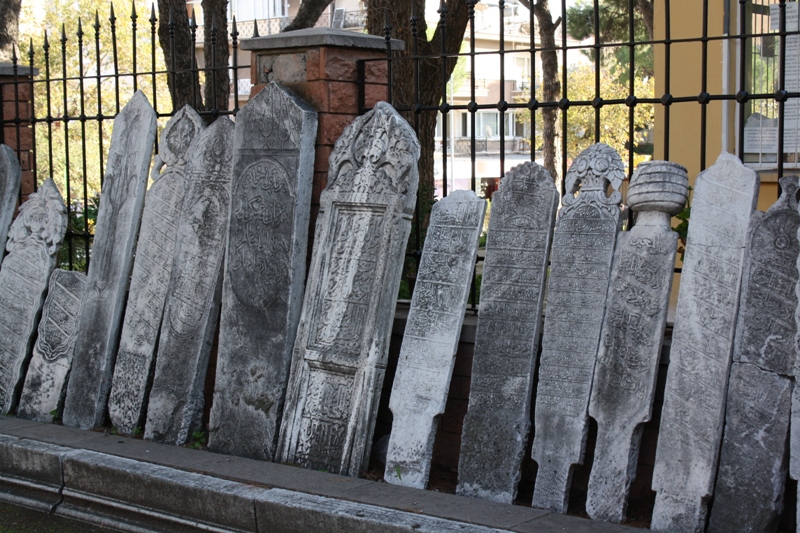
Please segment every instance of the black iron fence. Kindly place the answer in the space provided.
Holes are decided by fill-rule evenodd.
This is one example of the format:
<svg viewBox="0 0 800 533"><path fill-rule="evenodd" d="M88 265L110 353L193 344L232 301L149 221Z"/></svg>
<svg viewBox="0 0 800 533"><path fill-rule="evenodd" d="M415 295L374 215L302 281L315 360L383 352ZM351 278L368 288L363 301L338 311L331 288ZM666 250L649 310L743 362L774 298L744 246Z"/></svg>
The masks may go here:
<svg viewBox="0 0 800 533"><path fill-rule="evenodd" d="M441 35L434 52L421 53L428 37L420 28L422 14L411 13L406 52L393 52L388 41L397 34L398 23L388 12L384 31L392 90L390 98L421 135L425 117L436 116L436 159L433 172L434 188L440 197L457 187L491 194L502 175L515 163L520 144L526 144L527 159L543 161L542 148L549 142L555 145L554 177L562 186L571 160L590 143L605 142L619 150L630 176L638 163L651 157L672 160L699 171L710 165L719 153L709 153L709 146L734 153L765 176L780 176L800 167L800 36L797 24L797 3L784 0L728 0L674 1L597 0L582 13L568 9L566 0L553 2L562 13L554 18L553 46L543 45L540 21L524 0L488 2L465 0L469 10L464 40L460 50L447 50L445 36L455 25L443 1L436 26ZM425 101L425 65L435 64L440 97L437 102ZM546 109L558 112L555 136L543 136L543 116ZM582 16L586 38L579 40L569 36L570 17ZM553 51L558 56L558 70L543 68L542 56ZM556 98L548 98L543 89L549 78L559 84ZM655 8L649 27L637 6L643 3ZM398 91L397 71L409 79L410 89ZM682 140L688 135L698 139L688 152ZM616 30L607 18L611 10L617 18ZM687 77L698 90L686 93ZM422 247L418 231L413 248L418 252ZM457 63L451 77L447 62Z"/></svg>
<svg viewBox="0 0 800 533"><path fill-rule="evenodd" d="M432 192L440 197L457 188L469 188L490 197L501 176L519 159L544 160L548 143L555 147L554 178L562 184L571 159L591 142L607 142L619 150L630 175L638 162L652 157L673 160L700 170L708 166L711 146L731 151L764 174L781 175L800 166L800 81L795 67L800 59L800 33L797 26L797 3L778 0L655 1L652 36L636 10L639 0L614 0L624 15L620 30L611 34L604 19L609 0L594 0L585 40L569 37L571 16L566 0L559 0L561 15L555 17L554 45L543 45L540 21L520 0L489 2L463 0L469 13L461 49L450 51L442 44L434 53L420 45L430 37L421 30L421 13L386 27L387 58L390 75L403 70L412 74L390 84L390 99L424 138L423 128L433 128L434 166L429 173ZM157 35L159 24L173 25L150 7L134 5L130 13L116 16L112 4L107 11L46 22L50 29L39 35L24 36L8 77L0 81L4 95L15 94L2 108L0 141L15 145L21 158L26 158L23 136L32 135L29 166L34 186L52 176L63 190L70 210L70 223L61 263L68 268L86 269L112 120L135 89L143 90L155 108L162 127L174 111L167 84L168 76L187 72L202 85L214 70L195 60L191 68L179 72L167 69ZM237 52L241 35L261 34L264 21L238 24L232 19L227 28L232 63L226 67L232 84L229 109L201 111L206 117L237 112L247 88L239 87L250 68ZM435 65L438 96L434 102L422 100L424 65ZM458 29L447 9L440 9L438 21L430 23L444 36ZM412 35L404 53L392 52L388 42L395 34ZM423 236L418 208L417 230L412 236L410 255L419 258ZM555 135L547 135L543 117L549 109L557 113ZM544 69L541 58L550 52L557 55L557 71ZM364 24L364 14L344 15L341 26ZM192 21L192 48L200 53L198 26ZM559 86L556 97L547 97L544 88L554 80ZM689 152L681 141L689 134L699 139ZM690 78L697 90L685 89ZM397 89L405 80L411 90ZM30 80L27 69L39 69ZM698 30L687 36L687 26Z"/></svg>
<svg viewBox="0 0 800 533"><path fill-rule="evenodd" d="M135 91L142 90L156 111L160 129L175 112L168 87L168 77L187 73L202 86L214 71L227 70L231 81L229 107L205 109L202 104L202 92L193 94L194 106L207 121L221 115L235 115L240 107L238 85L239 71L249 76L250 63L238 64L239 31L235 19L228 25L231 56L231 65L215 68L202 65L202 46L198 47L198 25L190 19L191 49L196 50L189 69L167 69L157 34L159 23L169 26L170 49L175 64L175 25L172 20L160 21L154 7L135 0L126 15L117 15L114 4L108 4L106 12L85 13L54 24L52 20L42 21L47 30L38 35L25 36L19 43L19 57L14 57L7 77L0 79L0 88L6 96L1 117L0 142L12 145L31 173L33 189L48 177L54 179L64 195L69 211L69 224L59 260L59 267L82 270L88 269L91 244L113 120ZM213 27L210 33L212 42L222 36ZM24 137L30 135L32 142L26 146Z"/></svg>

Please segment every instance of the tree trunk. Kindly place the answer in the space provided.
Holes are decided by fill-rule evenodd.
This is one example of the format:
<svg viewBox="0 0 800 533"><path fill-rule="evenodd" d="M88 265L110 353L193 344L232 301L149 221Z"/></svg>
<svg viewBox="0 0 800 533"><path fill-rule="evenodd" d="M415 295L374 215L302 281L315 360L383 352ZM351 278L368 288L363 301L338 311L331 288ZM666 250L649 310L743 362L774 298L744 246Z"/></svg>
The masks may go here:
<svg viewBox="0 0 800 533"><path fill-rule="evenodd" d="M313 27L321 15L331 2L333 0L303 0L293 21L285 28L281 31L286 32Z"/></svg>
<svg viewBox="0 0 800 533"><path fill-rule="evenodd" d="M0 62L6 62L11 63L14 56L14 49L18 42L19 30L19 16L21 4L21 0L0 0ZM17 60L19 63L20 59L17 55Z"/></svg>
<svg viewBox="0 0 800 533"><path fill-rule="evenodd" d="M204 54L206 66L205 94L205 108L213 113L205 118L209 124L217 118L215 112L229 109L230 90L228 35L227 22L227 0L201 0L204 14Z"/></svg>
<svg viewBox="0 0 800 533"><path fill-rule="evenodd" d="M158 0L158 8L161 17L158 30L159 43L163 51L168 74L168 84L174 109L176 112L186 105L190 105L199 111L203 110L203 102L198 78L193 71L195 67L195 52L192 40L185 0ZM170 19L172 23L172 37L170 33Z"/></svg>
<svg viewBox="0 0 800 533"><path fill-rule="evenodd" d="M541 46L545 51L541 52L543 87L542 99L546 102L556 102L560 99L561 87L558 75L558 55L555 49L555 28L549 8L548 0L538 0L533 7L537 22ZM560 181L556 163L557 155L557 126L558 110L554 107L546 107L542 109L543 123L543 153L544 165L558 184Z"/></svg>
<svg viewBox="0 0 800 533"><path fill-rule="evenodd" d="M654 25L653 21L654 17L654 11L653 0L636 0L636 7L637 9L643 17L650 41L654 39Z"/></svg>
<svg viewBox="0 0 800 533"><path fill-rule="evenodd" d="M405 50L399 53L399 57L411 57L416 53L424 56L441 54L443 37L445 54L454 54L460 51L469 17L469 2L464 0L449 0L444 4L445 14L445 25L438 25L431 40L427 40L427 25L424 18L426 0L411 0L403 3L393 0L368 0L367 21L368 34L383 35L386 21L392 26L392 37L405 42ZM445 94L444 90L458 59L450 58L443 62L441 58L431 58L419 61L419 77L415 78L415 66L413 60L400 60L392 62L393 76L393 104L399 107L418 105L426 106L439 106ZM412 126L419 126L418 133L421 149L419 168L420 176L420 207L423 220L427 215L435 193L434 174L434 163L436 111L422 111L417 116L412 112L406 113L406 118ZM413 12L417 15L416 39L410 22Z"/></svg>

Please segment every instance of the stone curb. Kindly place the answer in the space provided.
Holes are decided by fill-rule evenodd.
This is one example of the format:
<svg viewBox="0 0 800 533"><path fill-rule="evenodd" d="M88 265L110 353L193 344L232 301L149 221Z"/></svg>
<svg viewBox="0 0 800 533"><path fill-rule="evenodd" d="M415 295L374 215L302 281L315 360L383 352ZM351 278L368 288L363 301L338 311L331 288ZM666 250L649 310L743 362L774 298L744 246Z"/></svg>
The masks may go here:
<svg viewBox="0 0 800 533"><path fill-rule="evenodd" d="M134 532L153 531L286 532L311 531L323 533L410 532L488 532L509 531L539 533L571 532L578 533L610 532L617 533L636 531L628 527L590 521L519 506L504 505L431 491L423 491L307 470L289 466L222 455L88 431L0 416L0 500L115 529Z"/></svg>

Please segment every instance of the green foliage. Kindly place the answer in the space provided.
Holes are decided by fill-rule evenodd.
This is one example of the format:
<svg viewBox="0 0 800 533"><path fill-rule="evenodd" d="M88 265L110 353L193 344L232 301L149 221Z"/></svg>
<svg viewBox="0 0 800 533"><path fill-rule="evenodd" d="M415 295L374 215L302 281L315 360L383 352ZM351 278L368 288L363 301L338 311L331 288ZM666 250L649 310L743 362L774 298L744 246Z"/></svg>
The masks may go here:
<svg viewBox="0 0 800 533"><path fill-rule="evenodd" d="M628 147L629 116L630 108L624 104L605 105L600 110L600 141L607 144L618 151L622 157L623 161L627 161L628 150L632 148L637 153L634 157L634 166L651 157L638 153L637 147L646 141L647 131L654 123L654 109L652 104L639 104L633 107L633 147ZM567 138L568 158L573 159L581 152L595 142L595 109L591 106L575 106L567 109ZM567 96L570 101L591 101L595 96L595 69L590 66L581 66L568 73ZM619 83L611 69L601 69L600 74L600 96L605 100L625 100L630 94L627 86ZM641 79L637 78L634 85L635 95L639 98L653 97L654 92L654 78Z"/></svg>
<svg viewBox="0 0 800 533"><path fill-rule="evenodd" d="M74 236L67 238L59 251L58 262L58 268L77 270L86 272L87 268L87 238L89 249L91 245L91 238L85 235L93 235L98 213L100 200L99 193L88 198L85 210L81 201L73 201L70 205L68 221L68 229ZM70 257L72 261L70 266Z"/></svg>
<svg viewBox="0 0 800 533"><path fill-rule="evenodd" d="M202 450L206 449L207 441L207 436L205 431L200 430L192 433L190 441L188 447L192 449Z"/></svg>
<svg viewBox="0 0 800 533"><path fill-rule="evenodd" d="M141 89L160 114L171 114L172 104L167 87L166 74L132 76L133 72L165 71L163 54L157 43L154 51L149 21L151 2L143 0L117 4L115 25L116 49L112 40L111 7L109 0L51 0L43 4L23 2L20 33L21 63L28 66L29 52L33 50L33 64L40 72L34 87L35 116L43 119L53 117L52 124L42 121L35 127L37 180L54 179L71 210L70 226L82 234L93 216L94 200L99 194L113 127L113 119L134 93L134 87ZM73 261L78 264L85 261L85 240L73 247ZM137 12L137 30L133 33L130 16L132 6ZM67 116L72 119L66 122L59 119Z"/></svg>
<svg viewBox="0 0 800 533"><path fill-rule="evenodd" d="M689 223L690 216L691 212L690 199L687 199L687 203L684 209L674 217L680 220L679 224L672 229L679 234L679 238L678 251L680 255L680 260L683 261L685 254ZM694 188L688 187L690 196L693 189Z"/></svg>
<svg viewBox="0 0 800 533"><path fill-rule="evenodd" d="M599 0L599 41L604 44L628 42L630 37L629 16L629 0ZM566 24L569 35L579 40L583 40L595 36L594 3L589 0L580 0L567 10ZM635 54L635 77L653 76L654 70L653 45L637 45ZM616 65L625 67L615 69L614 74L620 83L627 83L629 74L628 70L629 50L627 46L606 49L606 58L613 55ZM640 13L634 8L634 39L637 43L650 40L644 20ZM583 50L590 59L594 59L594 50Z"/></svg>

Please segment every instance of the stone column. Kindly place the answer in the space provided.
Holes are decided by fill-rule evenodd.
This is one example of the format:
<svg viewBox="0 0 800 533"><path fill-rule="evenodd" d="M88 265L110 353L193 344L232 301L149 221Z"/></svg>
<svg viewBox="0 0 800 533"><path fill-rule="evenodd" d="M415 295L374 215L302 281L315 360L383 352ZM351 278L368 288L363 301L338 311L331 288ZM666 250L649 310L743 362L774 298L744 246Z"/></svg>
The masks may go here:
<svg viewBox="0 0 800 533"><path fill-rule="evenodd" d="M34 183L33 167L34 163L33 146L33 130L28 122L32 115L32 86L30 82L33 76L38 75L38 69L18 65L16 69L16 79L13 64L0 62L0 85L2 104L2 113L0 117L3 123L3 128L0 141L12 148L19 158L21 169L21 196L23 202L35 190ZM19 119L18 125L14 124Z"/></svg>
<svg viewBox="0 0 800 533"><path fill-rule="evenodd" d="M327 184L329 158L336 140L359 113L359 89L358 60L386 58L386 40L381 37L328 28L312 28L285 33L242 40L240 48L251 52L251 98L271 81L280 82L310 105L318 114L318 131L315 144L315 158L311 208L309 240L313 241L314 227L320 204L320 194ZM366 61L364 71L364 105L371 108L379 101L386 100L388 96L387 61ZM398 40L391 40L392 50L403 50L404 43ZM309 257L311 248L309 241Z"/></svg>

